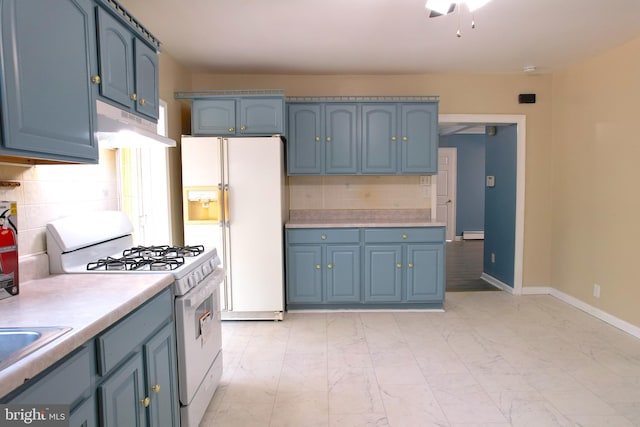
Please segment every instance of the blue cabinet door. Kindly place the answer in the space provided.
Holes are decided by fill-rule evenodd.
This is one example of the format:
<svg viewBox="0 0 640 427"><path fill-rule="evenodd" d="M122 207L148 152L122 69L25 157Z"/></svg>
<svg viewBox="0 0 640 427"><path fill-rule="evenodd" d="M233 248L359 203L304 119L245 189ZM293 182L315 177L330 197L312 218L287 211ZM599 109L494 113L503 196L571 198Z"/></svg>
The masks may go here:
<svg viewBox="0 0 640 427"><path fill-rule="evenodd" d="M399 140L397 133L398 132L397 121L397 108L396 104L362 104L362 166L361 170L363 174L395 174L397 171L397 156Z"/></svg>
<svg viewBox="0 0 640 427"><path fill-rule="evenodd" d="M357 136L357 104L327 104L324 111L325 127L325 166L324 171L328 174L353 174L357 173L358 167L358 160L357 155L358 151Z"/></svg>
<svg viewBox="0 0 640 427"><path fill-rule="evenodd" d="M284 101L282 97L274 98L260 97L254 98L241 98L239 101L239 133L242 135L265 135L282 134L284 131Z"/></svg>
<svg viewBox="0 0 640 427"><path fill-rule="evenodd" d="M445 284L444 281L444 244L409 244L407 247L407 254L406 265L407 269L406 298L408 302L426 302L430 301L439 302L443 300Z"/></svg>
<svg viewBox="0 0 640 427"><path fill-rule="evenodd" d="M327 245L326 248L326 302L360 302L361 297L360 286L360 245Z"/></svg>
<svg viewBox="0 0 640 427"><path fill-rule="evenodd" d="M147 411L144 400L149 396L145 392L143 362L142 354L138 353L99 387L101 425L108 426L121 426L142 427L147 425Z"/></svg>
<svg viewBox="0 0 640 427"><path fill-rule="evenodd" d="M0 3L0 29L2 41L0 92L2 99L2 143L0 147L0 155L5 155L77 162L98 163L98 148L94 136L96 117L94 101L97 89L91 82L91 77L96 74L95 23L92 2L88 0L68 0L39 2L19 0L5 0Z"/></svg>
<svg viewBox="0 0 640 427"><path fill-rule="evenodd" d="M401 139L400 143L401 151L401 161L400 172L404 174L433 174L437 173L437 165L438 161L437 152L437 104L404 104L400 106L401 114Z"/></svg>
<svg viewBox="0 0 640 427"><path fill-rule="evenodd" d="M135 61L135 77L136 111L155 120L159 118L159 71L158 56L155 50L150 48L147 44L136 38L134 41Z"/></svg>
<svg viewBox="0 0 640 427"><path fill-rule="evenodd" d="M287 288L287 303L318 303L322 302L322 249L321 245L292 245L288 247Z"/></svg>
<svg viewBox="0 0 640 427"><path fill-rule="evenodd" d="M178 387L177 380L174 329L173 324L169 323L143 346L145 356L147 385L146 392L150 398L149 411L150 426L154 427L165 426L179 426Z"/></svg>
<svg viewBox="0 0 640 427"><path fill-rule="evenodd" d="M402 245L365 245L365 270L364 287L365 291L364 302L400 302L402 298L403 267L402 264Z"/></svg>
<svg viewBox="0 0 640 427"><path fill-rule="evenodd" d="M192 135L215 136L235 135L236 131L236 101L233 99L218 99L214 100L194 100L192 104Z"/></svg>
<svg viewBox="0 0 640 427"><path fill-rule="evenodd" d="M323 130L321 126L321 104L292 104L288 106L288 128L287 151L287 171L289 175L297 175L318 174L322 173L323 168L324 140Z"/></svg>
<svg viewBox="0 0 640 427"><path fill-rule="evenodd" d="M69 427L94 427L98 426L95 396L92 396L87 399L70 413L69 422Z"/></svg>
<svg viewBox="0 0 640 427"><path fill-rule="evenodd" d="M97 11L100 76L101 80L100 87L100 94L104 97L109 99L128 109L135 108L134 63L133 42L134 38L128 28L105 10L98 6Z"/></svg>

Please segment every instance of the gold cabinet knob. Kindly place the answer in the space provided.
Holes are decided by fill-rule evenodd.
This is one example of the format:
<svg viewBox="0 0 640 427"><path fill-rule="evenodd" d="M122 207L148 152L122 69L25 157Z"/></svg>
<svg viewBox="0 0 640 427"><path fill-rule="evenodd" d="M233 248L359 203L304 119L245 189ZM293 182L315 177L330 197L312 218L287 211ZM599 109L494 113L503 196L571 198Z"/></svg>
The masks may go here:
<svg viewBox="0 0 640 427"><path fill-rule="evenodd" d="M333 264L329 263L331 264L328 264L327 268L328 266L328 269L332 269L333 268Z"/></svg>
<svg viewBox="0 0 640 427"><path fill-rule="evenodd" d="M324 234L322 234L321 237L322 240L326 240L327 238L328 237Z"/></svg>
<svg viewBox="0 0 640 427"><path fill-rule="evenodd" d="M408 141L408 137L407 136L403 136L402 139L404 141Z"/></svg>
<svg viewBox="0 0 640 427"><path fill-rule="evenodd" d="M326 137L326 141L329 142L333 141L332 140L332 138L330 137Z"/></svg>
<svg viewBox="0 0 640 427"><path fill-rule="evenodd" d="M159 393L160 389L161 388L159 384L157 384L151 387L152 391L156 392L154 393Z"/></svg>
<svg viewBox="0 0 640 427"><path fill-rule="evenodd" d="M130 95L130 99L134 101L138 100L137 99L137 94L135 93L133 93Z"/></svg>
<svg viewBox="0 0 640 427"><path fill-rule="evenodd" d="M414 264L413 266L413 263L409 263L408 266L408 268L413 268Z"/></svg>
<svg viewBox="0 0 640 427"><path fill-rule="evenodd" d="M228 128L229 133L230 132L234 132L234 128L233 127L229 127L231 128Z"/></svg>
<svg viewBox="0 0 640 427"><path fill-rule="evenodd" d="M392 136L391 139L392 141L396 141L397 139L397 137L396 136Z"/></svg>
<svg viewBox="0 0 640 427"><path fill-rule="evenodd" d="M316 136L315 139L316 142L319 142L320 141L320 137L318 136Z"/></svg>
<svg viewBox="0 0 640 427"><path fill-rule="evenodd" d="M99 75L95 75L91 77L91 82L95 84L100 84L101 82L101 77Z"/></svg>
<svg viewBox="0 0 640 427"><path fill-rule="evenodd" d="M150 399L151 398L147 397L144 399L140 400L140 404L141 403L146 407L148 407L150 403Z"/></svg>
<svg viewBox="0 0 640 427"><path fill-rule="evenodd" d="M402 238L405 239L409 238L408 237L408 235L406 234L402 234Z"/></svg>
<svg viewBox="0 0 640 427"><path fill-rule="evenodd" d="M242 125L240 129L241 131L245 131L246 130L246 126L244 125Z"/></svg>
<svg viewBox="0 0 640 427"><path fill-rule="evenodd" d="M402 268L402 264L401 263L397 263L396 266L398 268Z"/></svg>
<svg viewBox="0 0 640 427"><path fill-rule="evenodd" d="M140 105L144 106L146 104L146 100L143 98L139 100L140 104Z"/></svg>
<svg viewBox="0 0 640 427"><path fill-rule="evenodd" d="M316 267L316 269L321 269L321 265L319 264L317 264Z"/></svg>

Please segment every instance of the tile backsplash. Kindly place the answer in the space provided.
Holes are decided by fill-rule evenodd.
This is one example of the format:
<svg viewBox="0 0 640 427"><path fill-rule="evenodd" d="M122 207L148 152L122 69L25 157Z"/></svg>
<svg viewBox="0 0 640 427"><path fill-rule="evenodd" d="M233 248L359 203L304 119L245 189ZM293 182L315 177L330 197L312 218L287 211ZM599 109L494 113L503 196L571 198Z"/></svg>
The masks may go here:
<svg viewBox="0 0 640 427"><path fill-rule="evenodd" d="M0 164L0 179L20 182L19 187L0 187L0 200L17 201L19 221L18 228L18 248L22 263L24 257L41 254L46 251L44 230L47 223L53 220L76 213L119 208L118 198L116 158L115 150L100 150L100 163L96 165L42 165L27 167L9 164Z"/></svg>
<svg viewBox="0 0 640 427"><path fill-rule="evenodd" d="M297 176L289 178L290 209L401 209L431 209L432 178L428 176L426 185L421 185L419 176Z"/></svg>

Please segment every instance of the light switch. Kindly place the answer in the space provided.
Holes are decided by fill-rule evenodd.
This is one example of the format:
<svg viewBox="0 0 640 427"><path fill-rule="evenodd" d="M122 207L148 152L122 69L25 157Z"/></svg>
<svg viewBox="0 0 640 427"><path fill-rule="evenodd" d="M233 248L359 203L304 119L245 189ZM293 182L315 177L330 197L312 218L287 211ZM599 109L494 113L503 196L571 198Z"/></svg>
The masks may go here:
<svg viewBox="0 0 640 427"><path fill-rule="evenodd" d="M495 187L495 176L486 176L486 186L489 187Z"/></svg>

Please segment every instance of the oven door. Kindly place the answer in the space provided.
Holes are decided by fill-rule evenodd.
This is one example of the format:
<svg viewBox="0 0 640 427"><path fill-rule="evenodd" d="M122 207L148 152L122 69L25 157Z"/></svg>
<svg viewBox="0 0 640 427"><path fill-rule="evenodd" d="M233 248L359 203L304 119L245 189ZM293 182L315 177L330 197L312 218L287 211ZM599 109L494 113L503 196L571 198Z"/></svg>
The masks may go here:
<svg viewBox="0 0 640 427"><path fill-rule="evenodd" d="M179 381L179 392L181 404L185 406L191 402L207 373L221 350L221 326L219 306L219 286L224 276L224 269L216 269L194 288L186 294L175 299L177 353Z"/></svg>

